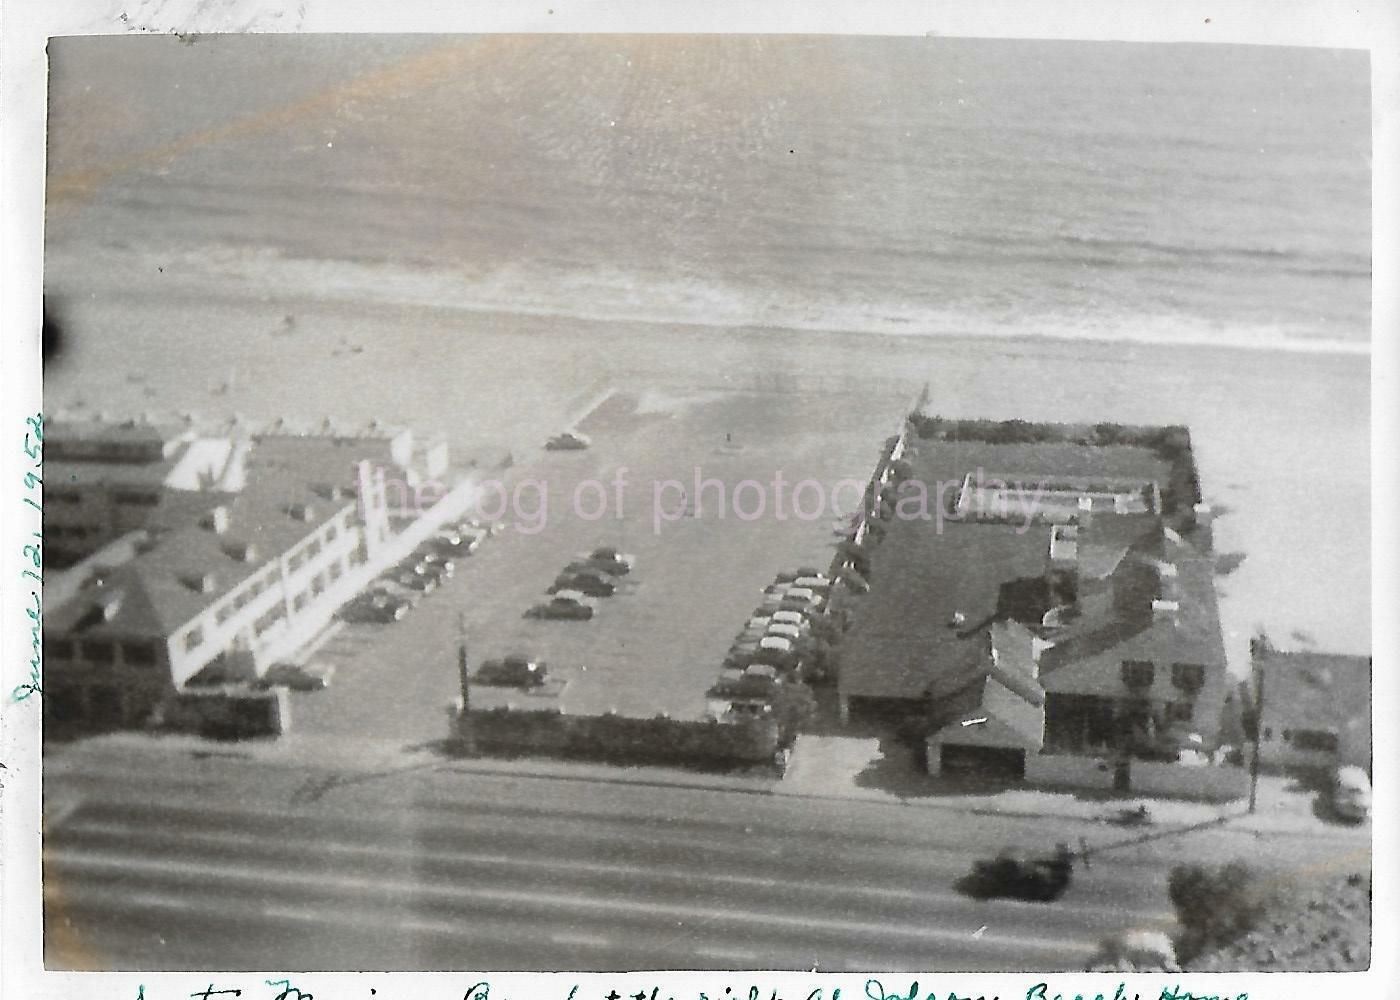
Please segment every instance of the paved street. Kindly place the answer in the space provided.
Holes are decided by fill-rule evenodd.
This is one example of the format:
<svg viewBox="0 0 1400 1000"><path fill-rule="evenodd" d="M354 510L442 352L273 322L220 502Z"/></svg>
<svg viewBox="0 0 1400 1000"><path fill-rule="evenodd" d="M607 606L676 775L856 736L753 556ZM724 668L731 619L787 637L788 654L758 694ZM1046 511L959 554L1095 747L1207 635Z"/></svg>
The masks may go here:
<svg viewBox="0 0 1400 1000"><path fill-rule="evenodd" d="M766 968L992 970L1078 968L1103 934L1132 925L1170 925L1165 876L1174 862L1261 853L1252 834L1217 830L1165 837L1104 851L1056 904L970 900L954 887L975 858L1009 842L1032 846L1085 835L1095 850L1125 836L1090 824L1032 818L1011 819L872 802L811 799L617 781L485 771L432 756L361 773L335 773L217 755L149 752L140 767L118 755L90 754L47 779L46 960L55 967L150 969L224 968L473 969ZM1363 869L1369 860L1324 837L1271 838L1266 863L1321 870L1339 863Z"/></svg>

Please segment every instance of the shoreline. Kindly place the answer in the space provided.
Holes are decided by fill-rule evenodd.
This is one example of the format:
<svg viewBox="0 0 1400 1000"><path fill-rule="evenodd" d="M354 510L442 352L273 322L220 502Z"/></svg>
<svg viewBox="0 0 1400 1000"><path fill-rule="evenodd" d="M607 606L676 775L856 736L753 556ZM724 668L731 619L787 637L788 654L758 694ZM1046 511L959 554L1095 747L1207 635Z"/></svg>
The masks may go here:
<svg viewBox="0 0 1400 1000"><path fill-rule="evenodd" d="M127 259L102 266L105 250L61 240L46 247L45 285L51 299L78 298L80 289L124 296L193 299L254 307L301 302L322 310L425 312L448 316L588 325L623 325L641 330L669 329L755 335L762 337L823 335L892 338L908 342L1126 345L1136 347L1200 347L1254 353L1370 358L1373 337L1354 339L1275 332L1269 325L1210 328L1205 317L1147 313L1114 319L1111 313L1017 318L1012 325L972 310L942 315L898 315L894 311L870 317L829 315L834 303L819 303L811 320L795 314L766 321L753 315L760 309L781 310L779 303L761 303L762 289L730 289L691 282L618 282L627 275L614 275L612 284L589 289L600 303L551 301L530 292L530 281L518 289L501 288L486 296L451 269L404 267L384 261L286 256L275 248L239 248L230 259L227 249L200 247L143 248L135 253L141 267ZM658 302L672 296L719 295L729 303L707 311L703 302L693 302L666 316L635 300L637 289L649 289ZM80 261L87 263L82 277L64 281ZM753 295L752 305L727 294ZM626 302L621 309L607 306L606 299ZM133 270L147 278L133 282Z"/></svg>

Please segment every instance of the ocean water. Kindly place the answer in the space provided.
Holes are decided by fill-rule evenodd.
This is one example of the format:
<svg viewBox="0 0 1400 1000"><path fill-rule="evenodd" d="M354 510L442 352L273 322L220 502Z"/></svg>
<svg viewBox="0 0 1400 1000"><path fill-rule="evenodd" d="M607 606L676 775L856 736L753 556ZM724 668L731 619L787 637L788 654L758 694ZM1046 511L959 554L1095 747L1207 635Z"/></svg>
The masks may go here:
<svg viewBox="0 0 1400 1000"><path fill-rule="evenodd" d="M1370 72L1366 53L1236 46L827 37L537 35L454 38L247 37L61 39L52 48L50 241L55 292L66 290L63 249L104 250L111 268L141 271L172 263L188 275L342 297L594 318L920 334L997 334L1360 348L1370 335Z"/></svg>
<svg viewBox="0 0 1400 1000"><path fill-rule="evenodd" d="M1252 629L1265 626L1277 644L1370 650L1370 73L1365 53L1239 47L873 38L508 36L476 38L213 36L188 44L172 38L56 39L52 44L49 196L45 285L69 338L45 372L46 406L366 420L370 417L446 431L456 451L536 448L580 400L613 383L707 391L772 375L840 396L831 418L929 382L936 410L953 415L1190 424L1221 551L1245 557L1220 583L1227 646L1238 667Z"/></svg>

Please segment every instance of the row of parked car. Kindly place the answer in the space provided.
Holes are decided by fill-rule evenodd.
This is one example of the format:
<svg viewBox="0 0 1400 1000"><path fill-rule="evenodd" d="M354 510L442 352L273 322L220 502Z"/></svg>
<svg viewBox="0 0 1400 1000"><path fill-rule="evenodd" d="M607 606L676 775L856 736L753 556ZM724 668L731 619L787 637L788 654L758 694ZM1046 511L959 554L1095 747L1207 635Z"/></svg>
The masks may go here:
<svg viewBox="0 0 1400 1000"><path fill-rule="evenodd" d="M830 580L816 568L805 567L780 573L764 591L762 601L740 631L730 648L717 683L711 690L714 697L730 700L731 711L762 711L768 700L762 695L765 689L770 693L777 684L796 675L801 665L802 642L810 632L812 619L823 611L830 594Z"/></svg>
<svg viewBox="0 0 1400 1000"><path fill-rule="evenodd" d="M573 620L588 620L594 617L598 599L613 596L621 585L621 578L630 574L635 564L635 557L606 545L578 555L565 567L546 591L550 599L533 606L525 613L526 617L548 619Z"/></svg>
<svg viewBox="0 0 1400 1000"><path fill-rule="evenodd" d="M472 555L491 532L475 520L468 520L438 531L401 562L380 576L370 587L341 609L340 616L347 621L388 623L400 620L424 597L454 575L457 559Z"/></svg>

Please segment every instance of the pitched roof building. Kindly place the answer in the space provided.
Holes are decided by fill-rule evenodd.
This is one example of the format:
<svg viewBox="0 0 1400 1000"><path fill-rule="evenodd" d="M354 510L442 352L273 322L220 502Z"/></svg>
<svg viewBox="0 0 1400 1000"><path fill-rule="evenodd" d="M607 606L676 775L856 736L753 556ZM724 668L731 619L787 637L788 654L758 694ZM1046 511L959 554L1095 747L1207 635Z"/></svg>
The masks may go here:
<svg viewBox="0 0 1400 1000"><path fill-rule="evenodd" d="M1019 774L1026 755L1042 752L1174 753L1173 740L1209 748L1216 740L1225 688L1225 662L1207 533L1176 530L1164 515L1164 487L1177 471L1164 455L1137 445L1086 445L1070 440L1001 445L974 441L920 440L906 454L913 481L896 488L895 499L917 485L935 500L928 518L901 516L897 501L884 519L884 536L869 552L870 592L856 600L853 623L843 642L839 694L849 712L924 719L931 753L948 767L980 761Z"/></svg>

